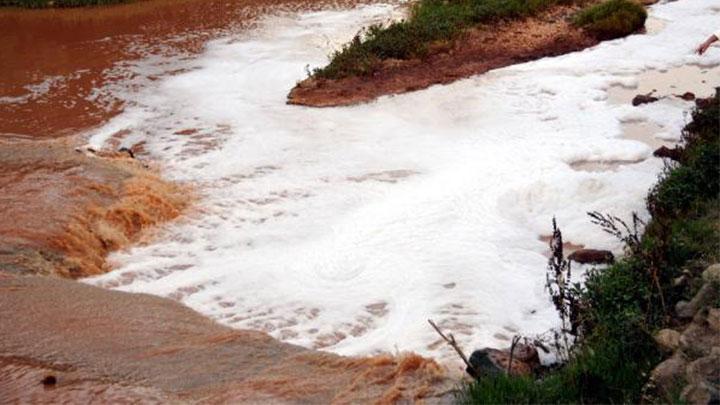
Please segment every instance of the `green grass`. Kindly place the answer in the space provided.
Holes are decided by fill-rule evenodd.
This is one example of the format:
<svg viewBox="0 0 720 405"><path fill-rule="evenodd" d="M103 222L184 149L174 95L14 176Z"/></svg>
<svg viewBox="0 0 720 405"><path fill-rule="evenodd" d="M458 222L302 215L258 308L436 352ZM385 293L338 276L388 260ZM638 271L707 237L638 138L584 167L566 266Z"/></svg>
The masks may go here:
<svg viewBox="0 0 720 405"><path fill-rule="evenodd" d="M89 6L98 5L107 5L127 2L131 0L0 0L0 7L12 7L35 8L39 8L56 7L60 8Z"/></svg>
<svg viewBox="0 0 720 405"><path fill-rule="evenodd" d="M682 274L683 269L693 269L696 275L707 265L720 259L720 158L720 92L711 105L695 111L692 122L687 125L683 133L683 150L679 164L668 167L660 176L657 184L649 191L647 202L652 218L646 227L639 248L607 269L591 271L580 294L581 308L580 316L584 335L575 347L575 353L568 363L536 380L502 375L485 377L465 387L458 399L461 403L634 403L640 402L641 390L651 370L662 358L652 338L652 333L668 324L675 303L694 292L673 287L672 280ZM665 403L674 398L659 398Z"/></svg>
<svg viewBox="0 0 720 405"><path fill-rule="evenodd" d="M333 79L357 75L367 75L375 71L380 61L388 59L407 59L425 56L431 43L453 40L465 28L473 25L492 22L496 20L518 18L532 15L557 4L570 3L574 0L457 0L453 1L439 0L420 0L412 6L408 19L390 24L386 26L378 25L371 26L331 56L331 61L326 67L314 70L313 76Z"/></svg>
<svg viewBox="0 0 720 405"><path fill-rule="evenodd" d="M383 60L419 58L426 56L429 48L433 43L440 43L454 40L462 30L475 25L491 23L495 21L521 18L534 15L558 4L584 3L589 0L420 0L412 6L408 19L386 25L373 25L357 35L354 39L332 54L330 63L325 67L314 70L313 76L318 78L337 79L350 76L362 76L369 75L376 71ZM603 39L625 35L638 30L644 25L646 14L643 7L629 0L610 0L599 5L590 7L579 14L575 20L576 24Z"/></svg>
<svg viewBox="0 0 720 405"><path fill-rule="evenodd" d="M581 11L573 20L574 24L587 30L600 39L612 39L626 36L635 32L644 27L644 24L647 17L647 13L643 6L636 2L631 0L610 0L587 8Z"/></svg>

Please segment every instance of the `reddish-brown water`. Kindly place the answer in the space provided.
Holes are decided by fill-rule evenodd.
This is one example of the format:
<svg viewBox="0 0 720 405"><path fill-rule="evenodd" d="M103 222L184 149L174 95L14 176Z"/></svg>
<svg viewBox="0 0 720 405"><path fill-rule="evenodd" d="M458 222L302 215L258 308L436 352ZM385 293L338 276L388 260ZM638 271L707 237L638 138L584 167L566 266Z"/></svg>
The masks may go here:
<svg viewBox="0 0 720 405"><path fill-rule="evenodd" d="M133 160L123 153L93 153L75 149L85 141L77 133L103 123L123 109L121 100L106 92L98 96L97 90L110 83L134 79L121 69L126 62L156 54L183 58L201 51L205 42L219 35L251 27L254 18L269 12L317 8L352 4L288 0L156 0L111 7L62 10L0 10L0 238L0 400L14 402L212 402L337 403L414 401L447 402L453 384L435 362L411 354L398 357L347 358L284 344L258 332L235 331L223 327L168 299L114 292L58 278L82 276L106 271L105 255L138 240L147 227L176 218L188 202L186 187L163 182L144 162Z"/></svg>
<svg viewBox="0 0 720 405"><path fill-rule="evenodd" d="M352 0L329 1L295 0L147 0L118 6L91 8L34 10L0 9L0 121L0 134L20 134L46 138L67 135L104 122L122 109L122 101L107 94L97 97L96 90L111 81L129 79L113 69L127 61L154 54L188 56L200 51L207 40L222 34L249 27L258 16L272 12L331 7L354 4Z"/></svg>

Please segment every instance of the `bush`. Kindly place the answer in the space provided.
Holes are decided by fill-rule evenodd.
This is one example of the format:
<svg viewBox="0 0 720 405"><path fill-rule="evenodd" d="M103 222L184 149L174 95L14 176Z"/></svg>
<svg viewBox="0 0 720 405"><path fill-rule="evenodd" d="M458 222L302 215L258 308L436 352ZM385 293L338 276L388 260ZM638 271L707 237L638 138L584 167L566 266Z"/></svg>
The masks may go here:
<svg viewBox="0 0 720 405"><path fill-rule="evenodd" d="M573 21L576 26L583 28L598 38L603 40L623 37L631 34L643 28L647 17L647 13L643 6L632 0L609 0L602 3L595 5L583 10L575 16Z"/></svg>

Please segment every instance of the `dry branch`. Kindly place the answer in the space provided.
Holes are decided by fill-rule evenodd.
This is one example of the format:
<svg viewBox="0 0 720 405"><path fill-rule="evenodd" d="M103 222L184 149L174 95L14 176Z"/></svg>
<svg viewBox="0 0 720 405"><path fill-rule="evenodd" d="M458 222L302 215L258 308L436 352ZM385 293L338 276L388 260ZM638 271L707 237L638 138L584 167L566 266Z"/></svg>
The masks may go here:
<svg viewBox="0 0 720 405"><path fill-rule="evenodd" d="M474 375L478 375L477 371L473 365L469 361L462 350L461 350L454 337L451 333L446 336L432 320L428 319L428 321L430 324L437 332L457 353L469 369L472 370Z"/></svg>

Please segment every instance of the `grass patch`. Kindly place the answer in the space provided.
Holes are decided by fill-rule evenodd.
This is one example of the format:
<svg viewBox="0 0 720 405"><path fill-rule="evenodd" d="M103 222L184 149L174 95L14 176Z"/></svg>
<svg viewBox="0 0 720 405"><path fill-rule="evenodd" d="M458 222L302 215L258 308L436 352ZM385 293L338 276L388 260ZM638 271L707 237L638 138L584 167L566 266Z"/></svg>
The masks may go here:
<svg viewBox="0 0 720 405"><path fill-rule="evenodd" d="M371 74L377 67L380 61L388 59L407 59L425 56L431 43L453 40L465 27L504 19L514 19L533 15L554 5L574 3L574 0L458 0L454 1L438 0L420 0L412 6L408 19L386 25L374 25L367 28L341 49L332 54L330 63L326 67L317 69L313 73L314 77L334 79L350 76Z"/></svg>
<svg viewBox="0 0 720 405"><path fill-rule="evenodd" d="M332 54L328 65L314 70L312 76L317 78L336 79L351 76L366 76L376 71L383 60L421 58L427 55L429 47L434 43L440 43L454 40L460 32L469 27L501 20L509 20L531 16L560 4L582 4L592 0L420 0L411 7L408 19L386 25L373 25L358 34L340 49ZM602 39L614 38L632 33L644 26L646 12L642 6L630 0L610 0L583 10L574 18L574 23Z"/></svg>
<svg viewBox="0 0 720 405"><path fill-rule="evenodd" d="M60 8L77 7L123 3L127 2L132 0L0 0L0 7L11 7L34 8L42 8L55 7Z"/></svg>
<svg viewBox="0 0 720 405"><path fill-rule="evenodd" d="M612 39L627 36L643 28L647 17L647 13L644 7L635 1L631 0L608 0L608 1L589 7L581 11L573 20L574 24L587 30L600 39Z"/></svg>
<svg viewBox="0 0 720 405"><path fill-rule="evenodd" d="M652 333L668 324L675 303L692 292L673 287L672 280L682 274L683 269L696 269L696 274L707 264L720 259L720 133L720 91L711 104L693 111L693 120L684 128L680 162L666 167L647 197L648 208L652 216L638 245L621 260L604 270L592 270L578 296L580 303L580 320L583 332L570 361L536 380L502 375L485 377L465 387L458 399L461 403L635 403L641 400L641 391L651 370L663 358L652 338ZM674 398L663 398L659 401L672 401Z"/></svg>

